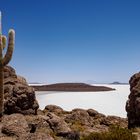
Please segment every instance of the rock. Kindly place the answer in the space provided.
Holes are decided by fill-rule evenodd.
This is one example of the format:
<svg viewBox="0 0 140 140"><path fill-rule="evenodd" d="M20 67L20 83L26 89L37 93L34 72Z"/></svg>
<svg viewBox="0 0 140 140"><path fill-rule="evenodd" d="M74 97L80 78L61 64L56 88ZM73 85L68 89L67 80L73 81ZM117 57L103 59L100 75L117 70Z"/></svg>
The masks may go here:
<svg viewBox="0 0 140 140"><path fill-rule="evenodd" d="M36 115L32 116L30 115L26 115L25 117L27 122L30 129L30 133L40 132L43 133L41 132L46 133L53 133L53 131L50 127L49 123L47 122L49 118L48 116L40 115Z"/></svg>
<svg viewBox="0 0 140 140"><path fill-rule="evenodd" d="M100 113L97 111L93 109L88 109L87 111L89 115L90 116L96 118L100 118L105 117L105 115Z"/></svg>
<svg viewBox="0 0 140 140"><path fill-rule="evenodd" d="M0 136L0 140L17 140L17 138L15 137L1 136Z"/></svg>
<svg viewBox="0 0 140 140"><path fill-rule="evenodd" d="M4 67L4 113L7 114L17 113L28 114L36 114L37 110L39 107L35 96L35 92L33 88L28 86L27 82L26 82L25 78L16 75L15 71L12 67L8 66Z"/></svg>
<svg viewBox="0 0 140 140"><path fill-rule="evenodd" d="M2 134L0 134L0 139L7 140L25 140L55 140L49 135L51 134L45 132L40 132L35 128L37 127L44 128L42 127L47 126L49 127L45 127L46 129L50 129L49 126L50 125L45 125L44 122L46 121L46 117L44 116L40 116L34 115L36 116L30 116L32 115L25 116L21 114L14 114L10 115L4 115L2 119L2 125L1 130ZM29 125L32 124L32 126ZM35 127L33 127L34 125ZM29 117L31 118L28 118ZM42 122L44 123L41 123ZM36 123L36 126L35 125Z"/></svg>
<svg viewBox="0 0 140 140"><path fill-rule="evenodd" d="M4 117L2 119L2 123L3 125L1 129L3 131L1 132L8 136L14 136L19 137L23 136L22 137L28 134L29 132L29 128L27 123L23 115L21 114L14 114L10 115L4 115Z"/></svg>
<svg viewBox="0 0 140 140"><path fill-rule="evenodd" d="M48 113L47 116L50 118L46 121L49 123L51 129L58 135L64 133L69 133L71 130L68 126L66 122L64 120L52 113Z"/></svg>
<svg viewBox="0 0 140 140"><path fill-rule="evenodd" d="M119 117L113 116L106 116L97 112L96 110L88 109L90 110L79 109L75 109L71 111L65 111L60 108L61 107L54 106L50 106L46 107L47 111L43 113L45 111L39 111L40 113L36 115L33 114L25 115L17 113L14 113L10 115L5 115L1 118L0 125L0 140L2 139L7 140L56 140L80 140L83 136L87 136L92 133L95 132L105 132L109 130L110 126L114 125L122 127L126 127L127 125L127 120ZM61 113L55 113L55 109L57 111L60 109Z"/></svg>
<svg viewBox="0 0 140 140"><path fill-rule="evenodd" d="M69 132L63 132L56 135L58 136L62 136L62 137L67 139L70 140L80 140L80 133L75 131L71 131Z"/></svg>
<svg viewBox="0 0 140 140"><path fill-rule="evenodd" d="M16 78L17 78L16 73L15 75L15 71L12 67L8 66L5 66L4 69L4 77L5 79L9 77Z"/></svg>
<svg viewBox="0 0 140 140"><path fill-rule="evenodd" d="M18 82L24 85L28 85L28 84L25 78L21 76L18 75L17 78Z"/></svg>
<svg viewBox="0 0 140 140"><path fill-rule="evenodd" d="M104 117L100 122L101 125L110 126L114 125L119 126L123 128L126 128L127 126L127 120L124 118L122 118L114 116L106 116L108 117Z"/></svg>
<svg viewBox="0 0 140 140"><path fill-rule="evenodd" d="M90 116L94 117L98 115L99 114L98 111L97 111L93 109L88 109L87 111Z"/></svg>
<svg viewBox="0 0 140 140"><path fill-rule="evenodd" d="M26 140L53 140L55 139L50 136L50 135L43 133L38 132L34 134L29 134L26 138Z"/></svg>
<svg viewBox="0 0 140 140"><path fill-rule="evenodd" d="M130 84L130 94L128 98L129 98L126 104L126 108L128 120L128 126L129 128L138 127L140 126L140 73L135 73L137 74L134 74L131 78L129 82Z"/></svg>
<svg viewBox="0 0 140 140"><path fill-rule="evenodd" d="M52 112L58 115L59 113L60 115L63 111L63 109L62 108L55 105L47 105L43 111L45 113Z"/></svg>
<svg viewBox="0 0 140 140"><path fill-rule="evenodd" d="M72 123L77 123L82 125L86 125L86 126L90 125L90 117L87 111L83 109L76 109L72 110L72 112L66 116L65 121L69 123L71 122Z"/></svg>
<svg viewBox="0 0 140 140"><path fill-rule="evenodd" d="M33 136L34 138L34 132L36 135L36 133L46 134L50 135L48 134L54 134L55 136L55 133L57 137L64 138L70 140L79 140L80 136L78 132L74 131L70 131L72 130L68 127L67 123L63 120L63 118L58 117L58 116L51 112L48 112L48 114L42 115L34 115L36 116L26 115L25 117L27 122L30 129L30 133L33 133L33 135L29 135L28 137Z"/></svg>

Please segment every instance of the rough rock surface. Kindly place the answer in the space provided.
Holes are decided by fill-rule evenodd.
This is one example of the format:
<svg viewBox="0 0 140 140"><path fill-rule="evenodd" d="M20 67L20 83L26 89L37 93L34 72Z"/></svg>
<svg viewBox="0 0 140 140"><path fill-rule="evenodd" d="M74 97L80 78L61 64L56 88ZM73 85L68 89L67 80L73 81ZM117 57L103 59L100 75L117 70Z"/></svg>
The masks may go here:
<svg viewBox="0 0 140 140"><path fill-rule="evenodd" d="M87 110L81 109L75 109L69 112L63 110L59 107L51 105L45 107L44 111L38 110L38 115L25 115L17 113L16 113L9 115L4 115L1 120L0 125L0 139L7 140L80 140L83 136L87 136L88 135L92 132L99 132L108 131L109 127L113 125L121 126L122 127L127 127L127 120L119 117L111 116L106 116L97 112L96 110L91 109Z"/></svg>
<svg viewBox="0 0 140 140"><path fill-rule="evenodd" d="M12 67L8 66L7 65L4 69L4 113L7 114L17 113L28 114L35 114L38 108L39 107L35 97L35 92L33 88L29 87L26 81L23 77L19 76L16 75L15 71Z"/></svg>
<svg viewBox="0 0 140 140"><path fill-rule="evenodd" d="M126 108L128 119L128 127L131 128L139 126L140 128L140 73L135 73L137 74L134 74L131 78L129 82L130 84L130 93L129 98L126 104Z"/></svg>
<svg viewBox="0 0 140 140"><path fill-rule="evenodd" d="M14 114L10 115L5 115L2 120L3 125L2 128L2 133L7 134L5 135L11 136L16 135L14 136L21 137L19 136L24 135L28 133L29 131L28 125L26 121L24 116L20 114Z"/></svg>

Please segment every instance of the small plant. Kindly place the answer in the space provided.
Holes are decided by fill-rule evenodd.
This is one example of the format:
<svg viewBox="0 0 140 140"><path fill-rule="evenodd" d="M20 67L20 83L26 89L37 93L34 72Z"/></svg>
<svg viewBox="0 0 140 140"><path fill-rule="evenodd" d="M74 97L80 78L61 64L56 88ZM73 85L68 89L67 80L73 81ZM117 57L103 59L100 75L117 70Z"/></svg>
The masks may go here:
<svg viewBox="0 0 140 140"><path fill-rule="evenodd" d="M95 133L91 133L91 134L82 138L81 140L137 140L136 136L133 135L131 130L130 130L126 128L114 127L114 126L110 128L108 132Z"/></svg>
<svg viewBox="0 0 140 140"><path fill-rule="evenodd" d="M71 128L75 131L79 131L83 132L86 128L79 122L81 121L76 121L72 123Z"/></svg>

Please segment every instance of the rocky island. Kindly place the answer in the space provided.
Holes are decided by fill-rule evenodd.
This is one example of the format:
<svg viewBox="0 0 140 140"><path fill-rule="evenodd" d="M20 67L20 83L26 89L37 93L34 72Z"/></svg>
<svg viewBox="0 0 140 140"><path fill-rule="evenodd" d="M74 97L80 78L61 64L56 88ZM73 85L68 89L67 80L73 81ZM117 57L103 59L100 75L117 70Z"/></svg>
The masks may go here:
<svg viewBox="0 0 140 140"><path fill-rule="evenodd" d="M37 91L76 91L83 92L90 91L88 92L92 91L90 92L104 91L108 91L115 90L115 89L103 86L93 86L88 84L82 83L55 83L57 84L43 85L39 85L31 86Z"/></svg>

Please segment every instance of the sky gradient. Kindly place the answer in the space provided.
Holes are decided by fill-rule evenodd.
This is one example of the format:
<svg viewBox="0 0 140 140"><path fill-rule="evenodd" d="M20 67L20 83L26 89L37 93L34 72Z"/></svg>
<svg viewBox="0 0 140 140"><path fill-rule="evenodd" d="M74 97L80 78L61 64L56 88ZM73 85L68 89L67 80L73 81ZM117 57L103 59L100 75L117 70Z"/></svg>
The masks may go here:
<svg viewBox="0 0 140 140"><path fill-rule="evenodd" d="M12 61L10 63L16 70L18 74L24 76L30 82L52 83L59 82L82 82L91 81L99 83L109 83L114 81L127 82L132 74L139 72L140 68L140 0L19 0L0 0L0 9L2 12L2 24L3 34L7 35L9 29L14 28L16 32L16 40L15 49Z"/></svg>

